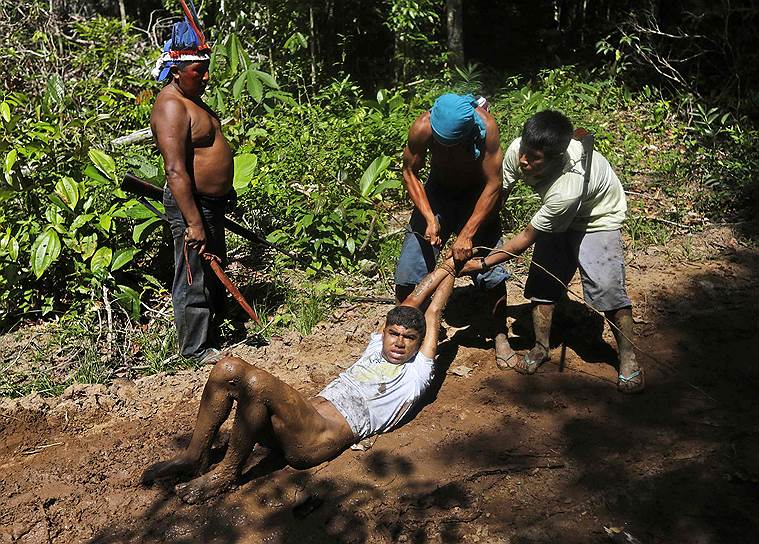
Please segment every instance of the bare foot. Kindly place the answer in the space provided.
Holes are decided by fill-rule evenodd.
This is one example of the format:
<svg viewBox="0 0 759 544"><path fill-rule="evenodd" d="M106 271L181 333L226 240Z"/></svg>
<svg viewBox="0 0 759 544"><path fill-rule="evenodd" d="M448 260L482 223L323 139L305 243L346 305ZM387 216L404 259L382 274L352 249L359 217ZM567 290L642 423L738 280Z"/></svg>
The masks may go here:
<svg viewBox="0 0 759 544"><path fill-rule="evenodd" d="M181 500L189 504L193 504L204 501L227 491L234 487L238 477L234 471L226 470L216 469L187 483L177 484L174 489Z"/></svg>
<svg viewBox="0 0 759 544"><path fill-rule="evenodd" d="M499 369L504 370L514 369L516 362L514 359L516 352L511 347L508 341L507 333L498 333L494 338L496 364Z"/></svg>
<svg viewBox="0 0 759 544"><path fill-rule="evenodd" d="M199 468L199 462L190 459L184 455L180 455L170 460L156 463L148 467L142 474L141 481L141 485L151 485L156 479L169 477L173 477L192 474Z"/></svg>
<svg viewBox="0 0 759 544"><path fill-rule="evenodd" d="M634 353L627 357L624 357L620 363L620 367L617 385L618 391L629 394L642 392L645 388L645 379L643 371L638 364Z"/></svg>

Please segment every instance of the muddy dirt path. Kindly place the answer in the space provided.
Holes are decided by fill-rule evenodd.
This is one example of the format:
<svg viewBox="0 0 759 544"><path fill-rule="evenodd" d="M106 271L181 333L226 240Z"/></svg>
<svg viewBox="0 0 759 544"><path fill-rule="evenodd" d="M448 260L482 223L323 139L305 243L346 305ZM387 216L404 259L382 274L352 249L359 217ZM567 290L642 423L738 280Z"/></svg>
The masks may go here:
<svg viewBox="0 0 759 544"><path fill-rule="evenodd" d="M497 370L481 309L482 299L470 286L457 289L446 313L448 337L439 351L445 379L415 419L393 433L381 436L366 451L348 451L334 461L304 472L281 467L274 458L254 454L240 489L196 507L178 502L168 484L144 489L136 483L144 466L187 445L207 369L102 386L75 386L55 400L36 397L0 402L0 542L38 543L213 542L325 543L330 542L422 542L565 543L609 542L603 527L624 528L643 542L739 543L759 540L759 365L759 248L737 242L728 230L712 232L699 247L704 260L686 261L670 248L654 248L630 258L628 273L639 345L659 361L641 358L647 369L648 391L632 398L616 393L609 345L597 339L600 325L579 303L566 303L557 317L550 362L531 378ZM385 307L361 305L341 308L308 338L278 337L266 349L240 348L237 353L274 373L312 395L362 352L367 335L378 323ZM517 284L510 287L516 348L531 345L529 314ZM223 454L224 426L218 453ZM689 245L689 258L699 256Z"/></svg>

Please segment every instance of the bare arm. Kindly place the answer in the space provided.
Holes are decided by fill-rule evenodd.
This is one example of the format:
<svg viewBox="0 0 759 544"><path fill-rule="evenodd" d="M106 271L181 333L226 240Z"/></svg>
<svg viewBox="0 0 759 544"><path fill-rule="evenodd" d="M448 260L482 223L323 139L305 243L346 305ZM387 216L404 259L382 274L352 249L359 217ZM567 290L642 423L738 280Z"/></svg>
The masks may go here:
<svg viewBox="0 0 759 544"><path fill-rule="evenodd" d="M426 330L426 334L420 349L422 354L432 359L436 356L438 344L438 338L442 312L445 307L452 292L455 278L451 275L444 271L446 274L435 291L431 302L425 313Z"/></svg>
<svg viewBox="0 0 759 544"><path fill-rule="evenodd" d="M187 224L185 238L189 246L201 253L205 250L206 237L200 213L194 199L193 182L187 169L187 148L190 135L190 117L185 107L177 100L167 99L155 105L151 117L151 127L160 152L163 158L167 183Z"/></svg>
<svg viewBox="0 0 759 544"><path fill-rule="evenodd" d="M472 240L483 223L489 218L496 208L500 200L502 189L502 169L503 153L500 146L499 130L493 118L488 114L481 115L486 121L487 130L484 153L482 164L485 185L481 194L469 219L459 233L457 238L451 249L454 259L459 263L472 257Z"/></svg>
<svg viewBox="0 0 759 544"><path fill-rule="evenodd" d="M423 185L417 176L424 163L425 157L432 140L432 131L429 119L429 113L425 112L414 122L409 130L407 145L404 149L402 173L405 187L414 205L419 211L427 223L425 237L432 245L440 246L439 227L426 195Z"/></svg>

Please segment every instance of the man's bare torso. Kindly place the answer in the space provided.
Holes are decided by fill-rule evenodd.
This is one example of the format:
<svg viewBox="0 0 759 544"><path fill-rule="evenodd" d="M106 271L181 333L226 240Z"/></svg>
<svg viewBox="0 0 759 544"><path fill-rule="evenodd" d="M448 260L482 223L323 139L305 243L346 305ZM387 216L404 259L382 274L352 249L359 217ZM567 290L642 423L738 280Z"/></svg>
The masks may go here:
<svg viewBox="0 0 759 544"><path fill-rule="evenodd" d="M437 142L434 138L430 137L429 149L431 178L443 187L453 192L481 192L485 182L485 177L483 169L482 155L478 158L474 157L472 143L449 146L445 146ZM486 121L490 114L478 107L475 111ZM425 119L429 124L429 115Z"/></svg>
<svg viewBox="0 0 759 544"><path fill-rule="evenodd" d="M199 100L196 102L183 96L168 84L159 94L155 102L151 124L154 134L156 133L155 121L157 112L166 106L169 101L179 101L186 110L190 118L189 140L186 152L186 167L194 184L193 192L200 195L213 196L222 196L228 193L232 186L234 170L232 152L221 130L221 124L217 116Z"/></svg>

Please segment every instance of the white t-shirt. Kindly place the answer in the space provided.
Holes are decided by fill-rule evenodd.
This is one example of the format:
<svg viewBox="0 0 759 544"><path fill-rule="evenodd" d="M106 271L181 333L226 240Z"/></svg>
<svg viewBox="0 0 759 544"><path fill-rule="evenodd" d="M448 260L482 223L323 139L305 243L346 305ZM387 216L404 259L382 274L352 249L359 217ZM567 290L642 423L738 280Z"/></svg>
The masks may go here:
<svg viewBox="0 0 759 544"><path fill-rule="evenodd" d="M571 140L567 150L563 172L554 180L547 180L533 187L542 199L542 205L531 220L532 227L543 232L563 232L569 230L588 232L619 230L624 221L627 208L626 199L622 185L606 158L600 153L594 150L590 179L586 186L584 179L585 171L582 163L583 151L581 141ZM505 154L503 162L503 180L505 191L510 191L517 179L524 179L518 164L518 155L521 138L517 138L511 144Z"/></svg>
<svg viewBox="0 0 759 544"><path fill-rule="evenodd" d="M358 440L376 434L389 431L402 420L431 383L434 369L434 361L420 352L407 362L399 365L388 362L382 357L382 335L374 332L365 351L359 360L343 372L318 394L330 401L346 419Z"/></svg>

